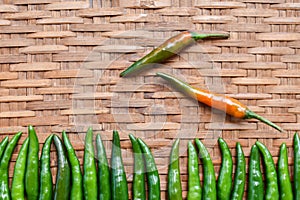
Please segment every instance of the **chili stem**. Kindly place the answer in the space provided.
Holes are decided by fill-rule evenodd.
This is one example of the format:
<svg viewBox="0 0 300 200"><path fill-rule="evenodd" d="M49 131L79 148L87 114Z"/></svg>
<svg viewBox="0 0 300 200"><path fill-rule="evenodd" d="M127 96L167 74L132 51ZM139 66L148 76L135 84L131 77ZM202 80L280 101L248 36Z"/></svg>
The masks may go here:
<svg viewBox="0 0 300 200"><path fill-rule="evenodd" d="M246 110L246 119L249 118L247 119L253 118L257 119L262 122L276 129L281 132L284 131L281 128L269 120L261 116L250 110Z"/></svg>
<svg viewBox="0 0 300 200"><path fill-rule="evenodd" d="M220 34L216 33L206 34L201 34L193 32L191 32L192 38L197 41L197 40L210 39L225 39L229 38L229 34Z"/></svg>

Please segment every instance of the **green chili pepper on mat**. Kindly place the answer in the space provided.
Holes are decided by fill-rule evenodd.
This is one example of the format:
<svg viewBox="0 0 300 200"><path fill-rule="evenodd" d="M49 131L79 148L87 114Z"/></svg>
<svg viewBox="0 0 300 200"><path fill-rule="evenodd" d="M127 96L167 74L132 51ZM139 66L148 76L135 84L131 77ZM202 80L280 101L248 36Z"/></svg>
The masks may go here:
<svg viewBox="0 0 300 200"><path fill-rule="evenodd" d="M3 152L4 152L9 140L8 136L7 136L3 139L2 140L0 144L0 159L1 159Z"/></svg>
<svg viewBox="0 0 300 200"><path fill-rule="evenodd" d="M260 166L260 156L259 152L258 147L254 144L251 149L249 165L248 174L248 187L247 194L248 192L247 199L248 200L263 200L264 198L264 186L263 179Z"/></svg>
<svg viewBox="0 0 300 200"><path fill-rule="evenodd" d="M217 198L216 185L216 181L214 167L211 159L209 154L207 150L203 144L200 140L196 138L195 141L199 151L199 156L203 164L204 177L203 186L203 195L202 199L211 200L216 200Z"/></svg>
<svg viewBox="0 0 300 200"><path fill-rule="evenodd" d="M53 198L53 185L52 178L51 165L51 160L50 156L52 139L53 139L53 134L52 134L48 136L44 143L40 160L40 164L41 168L40 173L40 189L39 200L52 200Z"/></svg>
<svg viewBox="0 0 300 200"><path fill-rule="evenodd" d="M110 171L109 167L106 153L105 148L101 139L101 135L97 134L96 139L97 154L98 164L98 187L99 199L102 200L107 200L111 199L110 177Z"/></svg>
<svg viewBox="0 0 300 200"><path fill-rule="evenodd" d="M231 200L242 200L243 198L244 190L245 186L246 174L246 163L243 150L239 142L237 142L236 145L237 158L236 167L235 173L233 190L231 196Z"/></svg>
<svg viewBox="0 0 300 200"><path fill-rule="evenodd" d="M293 194L289 171L288 167L288 157L287 148L285 143L282 143L280 147L280 152L278 162L278 173L279 185L280 199L283 200L293 200Z"/></svg>
<svg viewBox="0 0 300 200"><path fill-rule="evenodd" d="M275 169L274 161L271 154L265 145L258 141L256 141L256 144L258 148L262 155L264 163L265 169L266 183L265 200L277 200L279 199L279 195L278 184L276 168Z"/></svg>
<svg viewBox="0 0 300 200"><path fill-rule="evenodd" d="M129 138L130 138L133 150L134 158L134 166L133 185L133 190L132 188L133 195L132 199L137 200L144 200L146 199L145 182L145 178L144 163L142 151L138 142L136 138L131 134L129 134Z"/></svg>
<svg viewBox="0 0 300 200"><path fill-rule="evenodd" d="M293 138L294 154L294 196L295 200L300 200L300 139L298 133L295 133Z"/></svg>
<svg viewBox="0 0 300 200"><path fill-rule="evenodd" d="M111 182L112 196L112 200L128 200L128 188L126 176L122 159L121 149L120 142L119 134L117 131L113 131L113 136L111 160Z"/></svg>
<svg viewBox="0 0 300 200"><path fill-rule="evenodd" d="M173 200L182 200L182 189L180 177L180 173L179 156L179 146L180 140L178 139L176 139L174 143L171 151L169 168L168 171L168 199Z"/></svg>
<svg viewBox="0 0 300 200"><path fill-rule="evenodd" d="M280 131L283 131L280 127L268 120L250 110L244 105L236 99L220 94L211 93L210 91L194 87L176 78L164 73L157 73L157 75L167 81L176 88L191 97L206 105L211 107L222 111L234 117L239 118L248 119L253 118L257 119L270 126Z"/></svg>
<svg viewBox="0 0 300 200"><path fill-rule="evenodd" d="M25 178L25 190L27 195L27 199L30 200L37 200L39 195L39 143L38 138L34 129L31 125L28 127L29 141L29 145L28 149L27 160Z"/></svg>
<svg viewBox="0 0 300 200"><path fill-rule="evenodd" d="M230 200L231 191L232 187L232 177L233 165L232 156L229 148L226 142L221 138L219 138L218 141L222 156L222 162L218 178L217 185L217 195L219 200Z"/></svg>
<svg viewBox="0 0 300 200"><path fill-rule="evenodd" d="M83 198L83 191L82 176L81 172L80 163L77 157L74 149L65 131L63 131L62 134L62 136L64 143L68 156L71 169L71 183L72 181L70 196L70 200L84 199Z"/></svg>
<svg viewBox="0 0 300 200"><path fill-rule="evenodd" d="M202 190L200 181L199 172L198 155L196 150L194 146L190 140L188 143L188 189L187 200L197 200L201 199L202 194Z"/></svg>
<svg viewBox="0 0 300 200"><path fill-rule="evenodd" d="M138 142L140 146L143 153L146 167L146 172L148 184L148 200L159 200L161 199L160 188L160 180L159 175L155 162L154 158L151 152L151 151L147 145L142 139L138 138Z"/></svg>
<svg viewBox="0 0 300 200"><path fill-rule="evenodd" d="M1 159L0 168L0 175L1 173L0 182L0 199L3 200L10 200L11 198L11 196L9 186L9 176L8 172L9 162L11 158L13 152L22 134L22 132L17 132L19 133L15 134L8 144L5 150Z"/></svg>
<svg viewBox="0 0 300 200"><path fill-rule="evenodd" d="M213 39L217 38L222 39L226 39L230 36L227 34L215 34L217 33L209 34L199 34L194 32L186 31L185 31L169 39L142 58L134 63L125 70L119 75L122 77L127 76L134 72L135 72L144 68L147 64L158 63L162 62L175 55L185 48L189 46L195 42L195 41L203 39Z"/></svg>
<svg viewBox="0 0 300 200"><path fill-rule="evenodd" d="M84 163L83 166L84 170L83 181L83 188L85 199L90 200L98 199L97 198L97 192L98 194L97 187L97 176L95 158L93 140L93 132L92 128L89 128L86 134L85 139L84 159Z"/></svg>
<svg viewBox="0 0 300 200"><path fill-rule="evenodd" d="M18 156L15 164L13 177L11 189L11 194L12 200L24 200L25 198L25 187L24 183L26 167L27 151L28 150L29 138L26 138L24 141L22 146L18 154Z"/></svg>
<svg viewBox="0 0 300 200"><path fill-rule="evenodd" d="M69 199L71 187L70 188L71 180L71 171L67 157L65 150L65 149L60 138L56 135L54 135L53 138L57 153L57 157L58 163L57 169L56 182L54 192L54 200L65 200Z"/></svg>

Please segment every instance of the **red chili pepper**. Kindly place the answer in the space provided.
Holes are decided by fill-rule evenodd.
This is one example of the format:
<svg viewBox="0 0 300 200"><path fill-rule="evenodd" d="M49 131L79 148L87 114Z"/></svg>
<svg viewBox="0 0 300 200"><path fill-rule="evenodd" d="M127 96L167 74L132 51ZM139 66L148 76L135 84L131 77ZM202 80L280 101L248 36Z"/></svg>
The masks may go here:
<svg viewBox="0 0 300 200"><path fill-rule="evenodd" d="M230 36L227 34L219 34L215 33L209 34L201 34L193 32L187 31L186 31L172 37L156 48L148 54L139 60L134 63L121 73L120 76L123 77L128 75L136 71L141 69L148 64L154 63L158 63L162 62L171 57L175 55L185 48L189 46L195 42L195 41L203 39L218 39L227 38Z"/></svg>
<svg viewBox="0 0 300 200"><path fill-rule="evenodd" d="M161 73L157 73L157 75L169 82L178 89L182 91L188 95L202 103L203 103L209 106L225 112L229 115L230 115L237 118L241 118L248 119L253 118L257 119L278 130L281 132L282 130L280 127L268 120L248 109L247 106L243 105L242 103L235 99L222 94L218 94L212 93L210 91L194 87L178 79L167 74Z"/></svg>

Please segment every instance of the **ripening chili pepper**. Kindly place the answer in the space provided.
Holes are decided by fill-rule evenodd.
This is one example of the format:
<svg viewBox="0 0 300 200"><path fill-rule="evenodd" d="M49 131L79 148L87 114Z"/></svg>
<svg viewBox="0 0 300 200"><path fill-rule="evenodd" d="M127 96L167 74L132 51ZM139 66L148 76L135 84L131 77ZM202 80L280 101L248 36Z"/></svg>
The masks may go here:
<svg viewBox="0 0 300 200"><path fill-rule="evenodd" d="M67 200L69 199L71 187L70 188L71 182L71 171L65 150L64 146L60 138L56 135L54 135L53 138L56 149L58 162L57 167L56 182L54 192L54 200Z"/></svg>
<svg viewBox="0 0 300 200"><path fill-rule="evenodd" d="M222 162L218 178L217 183L217 195L219 200L230 200L230 196L232 187L232 175L233 165L232 156L229 148L227 144L224 139L220 138L218 138L218 143L221 151L222 157Z"/></svg>
<svg viewBox="0 0 300 200"><path fill-rule="evenodd" d="M182 200L182 189L180 177L180 173L179 156L179 146L180 140L178 139L176 139L174 143L171 151L169 168L168 171L168 199L173 200Z"/></svg>
<svg viewBox="0 0 300 200"><path fill-rule="evenodd" d="M72 181L70 196L70 200L84 199L83 198L83 190L82 177L80 165L79 161L77 157L74 149L65 131L63 131L62 134L63 141L66 149L67 151L69 161L71 169L71 183Z"/></svg>
<svg viewBox="0 0 300 200"><path fill-rule="evenodd" d="M146 199L145 182L145 176L144 163L142 151L138 142L136 138L131 134L129 134L129 137L131 141L134 157L134 169L133 182L132 191L133 195L132 199L137 200L144 200Z"/></svg>
<svg viewBox="0 0 300 200"><path fill-rule="evenodd" d="M89 128L86 134L85 139L84 158L84 162L83 166L84 170L83 179L83 184L84 198L88 200L92 200L97 199L97 193L98 195L97 186L97 176L95 158L93 140L93 132L92 128Z"/></svg>
<svg viewBox="0 0 300 200"><path fill-rule="evenodd" d="M2 156L2 155L5 150L6 146L7 145L9 140L8 136L7 136L3 139L2 140L0 144L0 160Z"/></svg>
<svg viewBox="0 0 300 200"><path fill-rule="evenodd" d="M12 183L11 190L11 194L12 200L24 200L25 198L25 187L24 183L26 167L27 151L28 150L29 138L26 138L23 143L19 152L18 155L15 165L14 170Z"/></svg>
<svg viewBox="0 0 300 200"><path fill-rule="evenodd" d="M152 64L158 63L162 62L175 55L187 47L196 42L194 41L205 39L225 39L229 37L229 35L227 34L215 34L217 33L209 34L202 34L196 33L194 32L186 31L172 37L156 48L148 54L134 63L121 73L120 76L123 77L131 74L132 73L142 69L147 65Z"/></svg>
<svg viewBox="0 0 300 200"><path fill-rule="evenodd" d="M111 199L110 177L110 171L109 167L106 153L105 148L101 139L101 135L97 134L96 139L97 154L98 164L98 190L99 198L97 199L103 200L107 200Z"/></svg>
<svg viewBox="0 0 300 200"><path fill-rule="evenodd" d="M233 98L229 97L225 95L212 93L210 91L194 87L176 78L164 73L157 73L157 75L169 82L169 83L189 96L199 101L200 102L205 104L216 109L226 112L227 114L237 118L242 118L246 119L255 118L280 131L283 131L280 127L268 120L248 109L247 107L237 100Z"/></svg>
<svg viewBox="0 0 300 200"><path fill-rule="evenodd" d="M298 134L297 131L294 135L293 139L294 155L294 177L294 196L295 200L300 200L300 139Z"/></svg>
<svg viewBox="0 0 300 200"><path fill-rule="evenodd" d="M266 183L266 188L264 200L275 200L279 199L279 195L278 184L276 168L275 169L274 161L271 154L265 145L258 141L256 141L256 144L258 148L262 155L265 169Z"/></svg>
<svg viewBox="0 0 300 200"><path fill-rule="evenodd" d="M264 198L264 186L263 179L260 166L260 156L259 152L258 147L254 144L251 149L249 165L248 174L248 181L247 200L263 200Z"/></svg>
<svg viewBox="0 0 300 200"><path fill-rule="evenodd" d="M9 186L9 176L8 172L9 162L11 158L13 152L16 146L18 141L22 134L22 132L17 132L19 133L15 134L8 144L5 150L1 159L0 168L0 175L1 173L0 180L0 199L3 200L10 200L11 198L11 196Z"/></svg>
<svg viewBox="0 0 300 200"><path fill-rule="evenodd" d="M278 173L279 185L280 199L283 200L293 200L293 194L289 171L288 167L288 157L287 148L285 143L282 143L280 147L280 152L278 160Z"/></svg>
<svg viewBox="0 0 300 200"><path fill-rule="evenodd" d="M128 192L128 188L126 176L122 158L120 142L119 134L117 131L113 131L113 137L111 159L111 184L112 196L112 200L127 200L129 199Z"/></svg>
<svg viewBox="0 0 300 200"><path fill-rule="evenodd" d="M150 149L148 146L142 139L139 138L137 139L143 153L145 162L146 169L146 173L148 184L148 200L159 200L161 199L160 188L160 180L159 175L154 158Z"/></svg>
<svg viewBox="0 0 300 200"><path fill-rule="evenodd" d="M188 143L188 190L187 199L190 200L197 200L201 199L202 194L202 190L200 181L199 172L198 155L196 150L194 146L190 140Z"/></svg>
<svg viewBox="0 0 300 200"><path fill-rule="evenodd" d="M246 163L244 153L242 148L239 142L236 143L236 148L237 158L235 174L234 181L233 189L231 195L231 200L242 200L243 198L244 190L245 186L246 174Z"/></svg>
<svg viewBox="0 0 300 200"><path fill-rule="evenodd" d="M48 136L45 141L42 149L42 153L40 159L40 185L39 200L52 200L53 198L53 185L52 178L50 154L51 150L51 145L53 137L53 134L52 134Z"/></svg>
<svg viewBox="0 0 300 200"><path fill-rule="evenodd" d="M27 160L25 178L25 190L27 195L27 199L30 200L37 200L39 195L39 143L38 138L34 129L33 126L29 125L28 127L29 141L29 145L28 149Z"/></svg>
<svg viewBox="0 0 300 200"><path fill-rule="evenodd" d="M216 180L214 168L210 155L206 148L200 140L196 138L195 141L199 151L199 156L203 164L203 172L204 176L203 185L203 190L202 199L216 200L217 199L216 184Z"/></svg>

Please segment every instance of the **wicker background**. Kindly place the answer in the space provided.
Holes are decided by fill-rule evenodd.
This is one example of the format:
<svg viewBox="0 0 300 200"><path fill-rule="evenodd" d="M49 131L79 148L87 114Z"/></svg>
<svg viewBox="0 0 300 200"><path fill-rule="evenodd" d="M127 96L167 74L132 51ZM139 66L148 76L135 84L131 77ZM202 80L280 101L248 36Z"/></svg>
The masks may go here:
<svg viewBox="0 0 300 200"><path fill-rule="evenodd" d="M251 146L258 139L268 146L276 162L280 143L285 142L291 148L293 132L299 130L300 110L299 100L300 96L300 4L291 0L247 0L225 1L181 0L130 0L73 1L41 0L2 0L0 7L0 127L1 138L19 131L27 132L27 125L31 124L35 126L41 144L50 133L60 134L63 129L67 131L82 163L83 157L83 136L88 127L92 126L96 133L101 133L110 158L110 142L113 129L119 130L122 141L123 157L130 186L132 181L133 161L128 134L133 133L137 136L143 138L152 149L161 175L162 197L166 197L166 180L169 152L174 138L181 137L181 175L185 197L187 188L187 142L196 137L201 138L210 151L217 174L221 160L216 139L221 136L226 140L235 156L235 142L240 142L248 159ZM208 108L191 100L176 92L163 81L154 75L158 71L166 71L184 79L189 83L233 96L245 103L249 108L283 127L287 132L282 134L255 120L236 120ZM183 30L193 30L199 32L228 32L231 39L199 42L162 65L131 78L119 78L119 73L133 62L167 39ZM292 148L288 154L292 164ZM56 160L52 159L54 175ZM23 134L21 141L27 136ZM12 159L16 159L16 153Z"/></svg>

